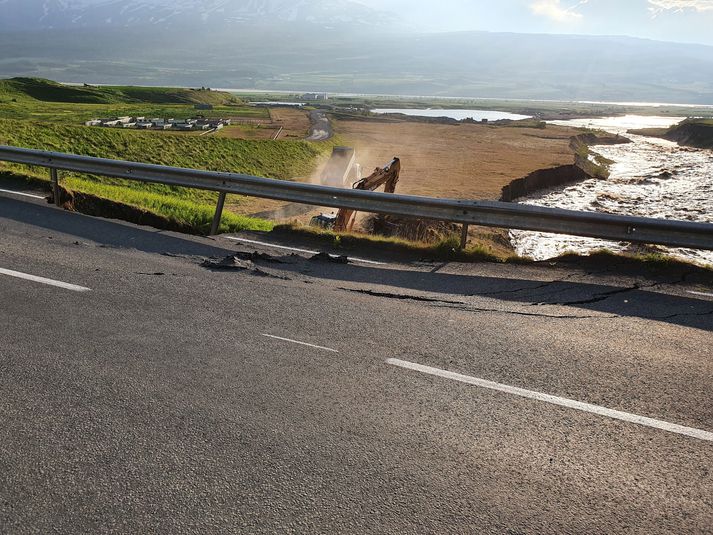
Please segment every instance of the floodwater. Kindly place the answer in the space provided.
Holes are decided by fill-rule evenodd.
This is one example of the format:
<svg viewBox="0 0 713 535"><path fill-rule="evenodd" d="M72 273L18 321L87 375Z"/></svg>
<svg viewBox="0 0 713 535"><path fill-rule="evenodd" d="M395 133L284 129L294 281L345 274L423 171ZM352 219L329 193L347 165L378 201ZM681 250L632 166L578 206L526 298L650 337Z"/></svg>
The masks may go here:
<svg viewBox="0 0 713 535"><path fill-rule="evenodd" d="M520 201L529 204L586 211L713 223L713 151L684 147L666 140L629 134L627 130L636 128L667 127L679 122L684 118L629 116L588 120L556 121L558 125L595 128L625 135L634 143L622 145L594 146L591 150L615 162L610 167L611 174L608 180L592 179L563 188L549 190L535 194ZM585 238L524 231L511 231L511 240L518 254L540 260L546 260L570 251L585 254L604 248L618 252L638 249L630 244ZM713 265L713 252L660 248L670 255L701 263Z"/></svg>
<svg viewBox="0 0 713 535"><path fill-rule="evenodd" d="M408 116L429 117L433 118L446 117L458 120L472 119L476 121L481 121L486 118L489 121L494 121L507 119L512 120L521 120L531 118L530 116L497 111L466 109L433 109L429 108L419 109L396 109L379 108L370 110L374 113L379 114L403 114Z"/></svg>

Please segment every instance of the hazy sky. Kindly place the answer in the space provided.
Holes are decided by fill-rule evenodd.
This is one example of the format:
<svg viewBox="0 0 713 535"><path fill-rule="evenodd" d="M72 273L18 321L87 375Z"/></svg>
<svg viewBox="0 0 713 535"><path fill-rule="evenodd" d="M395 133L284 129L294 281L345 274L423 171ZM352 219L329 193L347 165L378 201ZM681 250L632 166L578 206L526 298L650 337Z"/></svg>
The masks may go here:
<svg viewBox="0 0 713 535"><path fill-rule="evenodd" d="M713 45L713 0L440 0L436 2L432 0L358 0L364 4L399 13L408 22L437 31L448 30L486 30L499 31L594 34L603 35L621 35L684 42L694 42Z"/></svg>

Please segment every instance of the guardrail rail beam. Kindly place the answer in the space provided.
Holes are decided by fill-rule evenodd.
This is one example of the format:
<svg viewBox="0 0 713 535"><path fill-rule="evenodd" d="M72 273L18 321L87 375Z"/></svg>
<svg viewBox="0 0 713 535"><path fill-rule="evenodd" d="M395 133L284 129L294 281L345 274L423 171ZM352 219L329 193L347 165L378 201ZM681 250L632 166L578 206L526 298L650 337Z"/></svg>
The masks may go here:
<svg viewBox="0 0 713 535"><path fill-rule="evenodd" d="M292 182L233 173L225 173L105 159L5 146L0 146L0 161L51 168L53 174L61 170L215 191L325 207L354 209L361 212L385 214L443 221L465 225L474 225L582 236L618 241L665 245L666 246L713 250L713 223L668 220L569 210L511 203L431 198L348 189ZM218 203L212 231L218 232L224 197Z"/></svg>

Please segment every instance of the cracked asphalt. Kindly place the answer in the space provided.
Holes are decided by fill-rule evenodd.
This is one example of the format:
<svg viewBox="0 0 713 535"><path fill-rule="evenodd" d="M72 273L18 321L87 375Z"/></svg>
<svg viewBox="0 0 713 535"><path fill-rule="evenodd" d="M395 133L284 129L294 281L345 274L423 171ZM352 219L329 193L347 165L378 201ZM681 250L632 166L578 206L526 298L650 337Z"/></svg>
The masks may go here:
<svg viewBox="0 0 713 535"><path fill-rule="evenodd" d="M0 195L0 342L0 533L487 533L510 534L569 533L713 533L713 412L713 277L702 270L643 269L624 264L529 265L449 264L359 252L359 257L386 262L382 265L335 261L267 246L245 246L224 236L213 239L191 237L62 211L39 202ZM632 422L572 408L574 401L631 415ZM390 365L390 358L444 371L440 377ZM500 392L479 387L475 379L504 385ZM52 281L90 288L85 293L52 285ZM473 385L451 380L448 371L474 379ZM537 395L529 398L507 392L520 388ZM698 438L679 433L675 426L696 430ZM559 405L536 399L545 395L566 401ZM644 417L663 423L659 428L646 425ZM246 234L255 241L275 238Z"/></svg>

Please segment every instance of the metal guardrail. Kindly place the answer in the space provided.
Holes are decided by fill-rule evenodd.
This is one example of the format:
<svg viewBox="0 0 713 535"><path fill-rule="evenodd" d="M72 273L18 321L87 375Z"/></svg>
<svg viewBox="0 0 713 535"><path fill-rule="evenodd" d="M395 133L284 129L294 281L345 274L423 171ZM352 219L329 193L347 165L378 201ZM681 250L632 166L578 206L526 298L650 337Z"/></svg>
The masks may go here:
<svg viewBox="0 0 713 535"><path fill-rule="evenodd" d="M211 233L217 232L223 210L226 194L230 193L326 207L353 209L359 211L445 221L464 225L464 237L468 225L496 227L573 235L621 241L713 250L713 224L615 215L550 208L512 203L442 199L335 188L231 173L214 172L105 159L5 146L0 146L0 161L44 167L50 169L55 199L59 205L59 170L216 191L220 193Z"/></svg>

